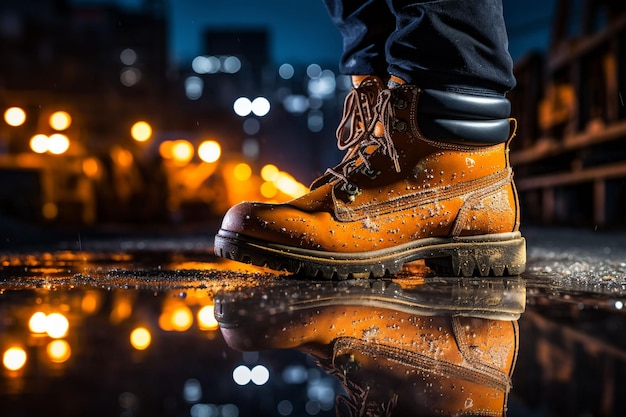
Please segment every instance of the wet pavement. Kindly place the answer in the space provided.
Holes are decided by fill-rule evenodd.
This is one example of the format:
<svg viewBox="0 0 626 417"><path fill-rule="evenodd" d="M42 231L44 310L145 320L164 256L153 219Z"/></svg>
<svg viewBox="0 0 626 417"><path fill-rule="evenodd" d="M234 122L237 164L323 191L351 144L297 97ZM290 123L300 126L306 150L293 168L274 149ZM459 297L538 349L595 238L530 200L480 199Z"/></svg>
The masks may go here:
<svg viewBox="0 0 626 417"><path fill-rule="evenodd" d="M524 233L528 241L528 267L521 277L454 278L438 276L419 262L407 265L398 276L377 280L315 281L214 258L211 236L83 237L36 246L5 247L0 256L0 416L186 416L197 417L347 415L498 415L506 406L509 416L623 416L626 410L620 394L626 387L626 324L623 307L626 300L626 235L622 232L528 228Z"/></svg>

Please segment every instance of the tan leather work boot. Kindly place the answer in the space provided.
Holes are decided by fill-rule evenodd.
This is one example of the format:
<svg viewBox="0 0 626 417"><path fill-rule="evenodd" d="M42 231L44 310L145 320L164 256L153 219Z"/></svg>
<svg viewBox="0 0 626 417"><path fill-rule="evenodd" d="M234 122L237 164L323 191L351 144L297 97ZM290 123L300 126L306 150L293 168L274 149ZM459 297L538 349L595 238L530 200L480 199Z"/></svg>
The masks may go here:
<svg viewBox="0 0 626 417"><path fill-rule="evenodd" d="M348 396L338 396L336 404L338 415L371 416L501 416L505 414L519 344L517 319L525 307L525 285L520 278L501 279L450 278L406 290L395 282L375 280L359 280L343 281L337 284L284 281L245 291L218 294L215 298L215 312L224 339L230 347L242 351L295 348L313 356L327 372L337 377L345 388Z"/></svg>
<svg viewBox="0 0 626 417"><path fill-rule="evenodd" d="M377 119L338 166L329 170L322 181L317 181L307 195L283 204L241 203L227 211L215 240L215 251L218 256L306 275L336 278L381 276L397 272L407 262L424 258L428 264L446 263L454 275L517 275L525 270L525 241L519 232L519 207L508 156L508 142L512 137L509 101L502 97L488 97L433 90L425 90L413 85L400 85L379 93L376 107ZM376 125L382 126L382 134L377 134Z"/></svg>

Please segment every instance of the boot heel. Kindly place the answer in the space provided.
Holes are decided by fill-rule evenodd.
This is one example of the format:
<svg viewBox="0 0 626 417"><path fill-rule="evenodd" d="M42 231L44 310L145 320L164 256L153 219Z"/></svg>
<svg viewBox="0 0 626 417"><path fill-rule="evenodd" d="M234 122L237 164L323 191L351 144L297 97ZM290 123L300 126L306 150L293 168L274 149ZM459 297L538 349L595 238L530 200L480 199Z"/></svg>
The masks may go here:
<svg viewBox="0 0 626 417"><path fill-rule="evenodd" d="M434 270L439 274L468 277L473 276L508 276L518 275L525 271L526 259L526 246L525 239L520 236L516 238L504 241L495 241L483 240L479 237L461 238L458 242L439 249L435 254L425 259L426 266Z"/></svg>

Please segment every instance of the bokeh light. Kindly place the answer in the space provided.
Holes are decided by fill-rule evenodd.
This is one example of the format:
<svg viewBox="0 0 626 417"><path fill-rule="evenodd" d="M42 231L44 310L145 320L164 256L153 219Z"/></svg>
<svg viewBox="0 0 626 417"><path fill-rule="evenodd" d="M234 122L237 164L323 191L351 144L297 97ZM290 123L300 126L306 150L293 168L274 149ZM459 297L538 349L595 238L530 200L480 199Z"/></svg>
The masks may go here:
<svg viewBox="0 0 626 417"><path fill-rule="evenodd" d="M265 164L261 169L260 173L263 180L268 181L275 181L278 179L279 175L279 170L275 165L271 164Z"/></svg>
<svg viewBox="0 0 626 417"><path fill-rule="evenodd" d="M219 327L218 323L214 315L214 305L206 305L199 310L197 314L198 325L201 330L214 330Z"/></svg>
<svg viewBox="0 0 626 417"><path fill-rule="evenodd" d="M152 135L152 128L150 124L144 121L135 122L131 128L131 135L133 139L139 142L144 142L148 140Z"/></svg>
<svg viewBox="0 0 626 417"><path fill-rule="evenodd" d="M252 103L250 99L246 97L237 98L233 104L233 109L235 113L239 116L244 117L249 115L252 111Z"/></svg>
<svg viewBox="0 0 626 417"><path fill-rule="evenodd" d="M49 139L47 135L41 134L36 134L29 140L29 145L32 150L37 153L42 154L48 151L49 147Z"/></svg>
<svg viewBox="0 0 626 417"><path fill-rule="evenodd" d="M209 140L201 143L198 149L198 155L202 161L209 163L216 162L220 158L221 154L221 147L219 143L213 140Z"/></svg>
<svg viewBox="0 0 626 417"><path fill-rule="evenodd" d="M32 333L40 334L46 332L46 327L47 317L44 312L38 311L33 314L29 320L29 328Z"/></svg>
<svg viewBox="0 0 626 417"><path fill-rule="evenodd" d="M50 153L58 155L62 154L68 150L70 145L69 139L65 134L57 133L50 136L48 140L48 149Z"/></svg>
<svg viewBox="0 0 626 417"><path fill-rule="evenodd" d="M18 107L12 107L7 109L4 113L4 119L7 124L14 127L20 126L25 123L26 117L26 113L22 108Z"/></svg>
<svg viewBox="0 0 626 417"><path fill-rule="evenodd" d="M240 163L235 166L233 170L233 174L236 180L242 181L246 181L251 178L252 172L251 168L248 164L244 163Z"/></svg>
<svg viewBox="0 0 626 417"><path fill-rule="evenodd" d="M23 348L19 347L11 347L4 352L3 357L3 364L5 368L11 371L16 371L20 369L25 365L27 360L27 356L26 352Z"/></svg>
<svg viewBox="0 0 626 417"><path fill-rule="evenodd" d="M61 363L66 362L70 358L71 354L71 348L69 344L66 340L54 340L47 344L46 352L50 360L55 363Z"/></svg>
<svg viewBox="0 0 626 417"><path fill-rule="evenodd" d="M69 128L72 122L72 118L71 118L70 114L64 111L59 111L52 113L49 119L49 125L54 129L58 131L65 130Z"/></svg>
<svg viewBox="0 0 626 417"><path fill-rule="evenodd" d="M182 139L174 142L171 149L172 153L172 158L177 164L182 165L186 164L192 159L194 154L194 150L192 144L186 140Z"/></svg>
<svg viewBox="0 0 626 417"><path fill-rule="evenodd" d="M55 338L61 338L65 337L68 333L69 329L69 321L63 314L59 313L52 313L47 315L46 322L46 332L50 337Z"/></svg>
<svg viewBox="0 0 626 417"><path fill-rule="evenodd" d="M251 103L251 111L257 116L262 117L268 114L271 108L271 105L268 99L264 97L256 97Z"/></svg>
<svg viewBox="0 0 626 417"><path fill-rule="evenodd" d="M150 346L152 338L150 331L144 327L137 327L131 332L130 337L130 342L133 347L138 350L145 350Z"/></svg>

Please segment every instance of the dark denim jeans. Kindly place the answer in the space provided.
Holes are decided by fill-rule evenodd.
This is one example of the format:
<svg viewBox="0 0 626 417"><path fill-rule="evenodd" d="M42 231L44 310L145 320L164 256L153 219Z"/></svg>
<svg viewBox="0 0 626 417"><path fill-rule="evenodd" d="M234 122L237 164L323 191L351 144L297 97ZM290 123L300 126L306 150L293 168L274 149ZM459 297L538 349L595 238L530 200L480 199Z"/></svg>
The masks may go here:
<svg viewBox="0 0 626 417"><path fill-rule="evenodd" d="M508 40L504 20L501 0L444 0L432 1L388 0L324 0L332 19L343 37L343 55L340 62L341 73L352 75L376 74L381 76L389 73L421 87L472 93L501 95L515 86L511 57L508 51Z"/></svg>

